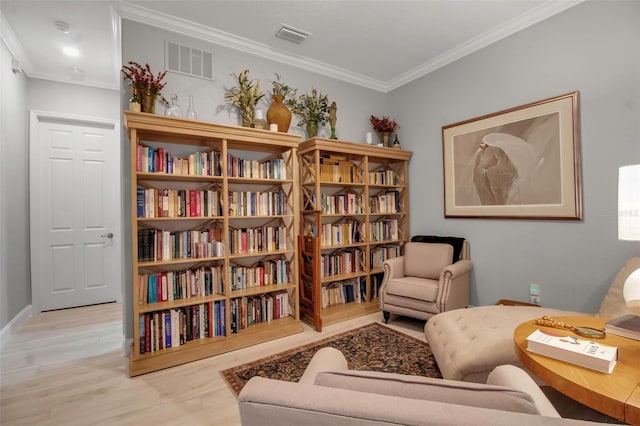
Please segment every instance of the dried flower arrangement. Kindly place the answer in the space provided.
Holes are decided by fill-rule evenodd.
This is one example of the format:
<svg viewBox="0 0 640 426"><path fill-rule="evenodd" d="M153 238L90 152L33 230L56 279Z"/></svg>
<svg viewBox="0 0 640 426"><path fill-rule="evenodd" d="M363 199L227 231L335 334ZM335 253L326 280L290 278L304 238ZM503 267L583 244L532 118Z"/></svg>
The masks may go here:
<svg viewBox="0 0 640 426"><path fill-rule="evenodd" d="M297 89L291 87L284 83L280 81L281 76L277 73L275 73L276 79L272 81L273 90L272 95L280 95L286 98L287 96L292 97L296 97Z"/></svg>
<svg viewBox="0 0 640 426"><path fill-rule="evenodd" d="M149 64L148 63L143 66L133 61L129 61L127 65L123 65L121 72L122 72L124 81L129 81L131 86L137 88L140 94L148 94L159 97L162 103L168 104L168 102L161 93L161 91L167 83L163 81L167 73L166 71L160 72L156 77L153 73Z"/></svg>
<svg viewBox="0 0 640 426"><path fill-rule="evenodd" d="M252 127L253 123L255 107L264 96L260 89L260 81L249 79L249 70L245 69L238 74L231 74L236 78L238 85L229 90L225 95L225 99L230 103L240 109L241 114L242 126L247 127Z"/></svg>
<svg viewBox="0 0 640 426"><path fill-rule="evenodd" d="M286 105L290 108L292 113L300 118L299 119L298 126L306 125L310 123L320 124L324 125L328 119L329 115L329 105L328 96L319 92L316 88L312 88L310 94L303 94L296 98L294 97L287 100Z"/></svg>
<svg viewBox="0 0 640 426"><path fill-rule="evenodd" d="M391 119L387 116L383 116L382 118L374 117L376 116L371 115L370 120L372 126L375 131L380 132L393 131L397 127L399 127L399 125L396 121Z"/></svg>

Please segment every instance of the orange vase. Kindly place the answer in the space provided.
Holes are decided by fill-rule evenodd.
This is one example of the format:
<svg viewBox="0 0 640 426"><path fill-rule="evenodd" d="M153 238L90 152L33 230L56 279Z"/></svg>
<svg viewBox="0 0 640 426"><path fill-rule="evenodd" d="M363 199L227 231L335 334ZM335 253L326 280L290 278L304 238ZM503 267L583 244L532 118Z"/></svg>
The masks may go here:
<svg viewBox="0 0 640 426"><path fill-rule="evenodd" d="M272 95L272 103L267 112L267 120L269 124L277 124L279 132L288 132L290 125L292 116L290 111L283 103L284 99L284 95Z"/></svg>

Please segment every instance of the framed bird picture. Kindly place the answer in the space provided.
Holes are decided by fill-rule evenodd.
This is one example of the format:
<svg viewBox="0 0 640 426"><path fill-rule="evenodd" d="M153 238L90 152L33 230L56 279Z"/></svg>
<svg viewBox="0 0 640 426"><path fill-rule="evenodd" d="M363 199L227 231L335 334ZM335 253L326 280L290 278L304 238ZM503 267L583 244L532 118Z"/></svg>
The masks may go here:
<svg viewBox="0 0 640 426"><path fill-rule="evenodd" d="M442 127L444 187L444 217L576 220L582 220L582 202L580 140L579 91L566 94Z"/></svg>

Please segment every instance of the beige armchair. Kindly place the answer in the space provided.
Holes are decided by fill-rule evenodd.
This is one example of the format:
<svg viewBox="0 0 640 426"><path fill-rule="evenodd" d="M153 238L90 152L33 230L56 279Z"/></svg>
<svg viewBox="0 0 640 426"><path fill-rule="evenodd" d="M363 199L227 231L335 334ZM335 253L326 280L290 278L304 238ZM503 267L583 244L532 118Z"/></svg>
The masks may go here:
<svg viewBox="0 0 640 426"><path fill-rule="evenodd" d="M380 292L379 302L386 324L392 313L426 320L439 313L455 309L466 307L469 301L469 275L473 265L469 259L469 248L467 240L463 240L458 260L454 258L454 247L450 244L442 243L408 242L405 246L404 255L396 258L389 259L383 263L384 277Z"/></svg>

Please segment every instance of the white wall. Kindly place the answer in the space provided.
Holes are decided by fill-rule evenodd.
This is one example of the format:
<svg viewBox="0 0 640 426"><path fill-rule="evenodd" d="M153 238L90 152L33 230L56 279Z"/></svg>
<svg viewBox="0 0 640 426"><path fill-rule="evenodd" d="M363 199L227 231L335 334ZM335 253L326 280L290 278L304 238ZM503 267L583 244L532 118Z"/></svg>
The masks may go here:
<svg viewBox="0 0 640 426"><path fill-rule="evenodd" d="M0 58L0 208L0 329L4 328L14 317L30 304L30 280L28 210L28 114L26 102L27 78L23 73L14 74L11 69L12 56L4 42L0 42L1 47Z"/></svg>
<svg viewBox="0 0 640 426"><path fill-rule="evenodd" d="M410 168L410 228L412 234L442 234L462 236L470 240L473 269L471 303L478 305L491 304L502 298L528 300L529 283L540 283L543 305L596 313L605 292L621 265L636 253L636 243L617 240L617 172L619 166L640 162L640 3L633 1L602 2L588 1L503 40L394 91L390 96L390 108L401 121L402 147L415 151ZM443 219L442 126L570 92L579 89L581 97L582 163L584 219L576 222L566 221L468 219Z"/></svg>
<svg viewBox="0 0 640 426"><path fill-rule="evenodd" d="M121 120L121 114L119 100L119 91L103 89L38 79L29 79L28 88L28 108L32 109L59 113L85 116L108 119Z"/></svg>

